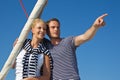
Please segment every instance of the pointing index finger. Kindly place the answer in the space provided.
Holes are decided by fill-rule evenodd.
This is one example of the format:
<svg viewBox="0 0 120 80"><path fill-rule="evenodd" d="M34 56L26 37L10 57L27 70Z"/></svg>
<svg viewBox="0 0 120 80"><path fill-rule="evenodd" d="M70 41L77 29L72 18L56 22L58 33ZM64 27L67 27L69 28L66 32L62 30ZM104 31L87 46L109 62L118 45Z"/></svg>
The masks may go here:
<svg viewBox="0 0 120 80"><path fill-rule="evenodd" d="M100 17L101 19L102 17L102 19L108 15L107 13L105 14L104 14L101 16Z"/></svg>

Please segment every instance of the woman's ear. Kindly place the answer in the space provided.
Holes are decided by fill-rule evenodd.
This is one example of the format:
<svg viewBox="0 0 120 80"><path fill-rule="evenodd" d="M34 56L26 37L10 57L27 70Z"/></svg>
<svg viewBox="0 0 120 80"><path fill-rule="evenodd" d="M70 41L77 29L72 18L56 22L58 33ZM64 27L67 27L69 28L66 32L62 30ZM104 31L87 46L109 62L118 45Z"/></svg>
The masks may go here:
<svg viewBox="0 0 120 80"><path fill-rule="evenodd" d="M34 28L31 28L31 32L34 33Z"/></svg>

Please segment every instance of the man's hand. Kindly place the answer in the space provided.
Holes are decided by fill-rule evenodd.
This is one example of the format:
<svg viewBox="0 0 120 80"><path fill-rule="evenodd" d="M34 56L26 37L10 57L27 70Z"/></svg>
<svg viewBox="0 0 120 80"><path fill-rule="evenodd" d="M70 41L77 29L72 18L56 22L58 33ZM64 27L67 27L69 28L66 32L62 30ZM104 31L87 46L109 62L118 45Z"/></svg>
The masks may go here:
<svg viewBox="0 0 120 80"><path fill-rule="evenodd" d="M15 46L18 40L18 38L14 41L13 46L14 47Z"/></svg>
<svg viewBox="0 0 120 80"><path fill-rule="evenodd" d="M98 28L105 25L104 17L105 17L109 14L104 14L102 15L96 19L93 25L94 26Z"/></svg>
<svg viewBox="0 0 120 80"><path fill-rule="evenodd" d="M26 79L22 79L25 80L41 80L38 78L24 78Z"/></svg>

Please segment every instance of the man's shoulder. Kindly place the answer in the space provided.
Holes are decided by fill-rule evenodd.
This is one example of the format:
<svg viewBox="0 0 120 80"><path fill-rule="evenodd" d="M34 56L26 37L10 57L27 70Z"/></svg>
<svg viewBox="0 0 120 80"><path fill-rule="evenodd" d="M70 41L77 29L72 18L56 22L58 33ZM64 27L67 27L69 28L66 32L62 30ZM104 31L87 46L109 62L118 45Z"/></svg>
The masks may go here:
<svg viewBox="0 0 120 80"><path fill-rule="evenodd" d="M75 36L67 36L69 37L62 38L62 40L73 40Z"/></svg>

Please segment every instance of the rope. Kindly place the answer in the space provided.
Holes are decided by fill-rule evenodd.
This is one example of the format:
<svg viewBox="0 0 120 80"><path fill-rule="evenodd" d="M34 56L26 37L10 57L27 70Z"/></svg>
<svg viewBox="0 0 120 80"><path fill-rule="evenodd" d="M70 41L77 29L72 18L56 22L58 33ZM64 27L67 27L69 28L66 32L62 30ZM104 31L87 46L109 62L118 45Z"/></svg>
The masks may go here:
<svg viewBox="0 0 120 80"><path fill-rule="evenodd" d="M20 4L26 16L27 19L28 17L28 15L24 6L22 0L18 0L20 1Z"/></svg>

